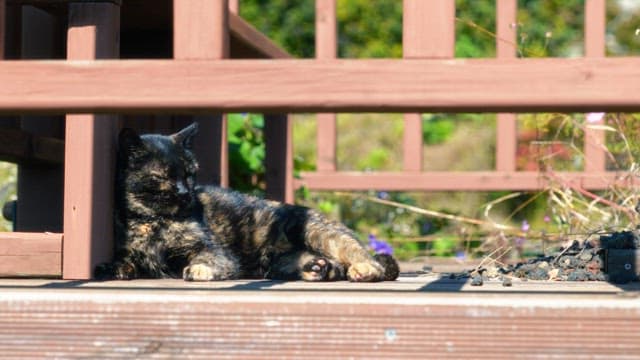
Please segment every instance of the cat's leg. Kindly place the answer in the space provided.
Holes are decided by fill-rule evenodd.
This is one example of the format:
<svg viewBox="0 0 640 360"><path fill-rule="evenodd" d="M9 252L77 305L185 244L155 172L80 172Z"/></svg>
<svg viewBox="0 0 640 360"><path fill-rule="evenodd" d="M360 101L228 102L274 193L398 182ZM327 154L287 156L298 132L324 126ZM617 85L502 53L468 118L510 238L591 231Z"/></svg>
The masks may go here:
<svg viewBox="0 0 640 360"><path fill-rule="evenodd" d="M271 266L265 277L275 280L294 280L317 281L336 281L346 279L345 269L341 264L329 258L306 251L296 251L282 254L272 262Z"/></svg>
<svg viewBox="0 0 640 360"><path fill-rule="evenodd" d="M347 279L351 281L362 282L372 282L385 280L385 268L373 258L366 249L355 236L353 232L341 223L331 221L313 210L307 210L304 228L304 237L305 245L313 251L317 252L335 260L343 265L347 270Z"/></svg>
<svg viewBox="0 0 640 360"><path fill-rule="evenodd" d="M225 280L238 278L240 274L240 268L238 260L230 251L222 247L215 247L209 244L208 246L193 257L183 271L183 279L187 281L204 281Z"/></svg>

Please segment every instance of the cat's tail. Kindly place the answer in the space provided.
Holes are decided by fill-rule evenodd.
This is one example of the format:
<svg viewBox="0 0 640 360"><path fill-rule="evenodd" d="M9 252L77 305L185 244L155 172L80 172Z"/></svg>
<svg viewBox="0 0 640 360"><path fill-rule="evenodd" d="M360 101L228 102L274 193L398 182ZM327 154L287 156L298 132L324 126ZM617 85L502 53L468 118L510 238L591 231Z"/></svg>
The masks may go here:
<svg viewBox="0 0 640 360"><path fill-rule="evenodd" d="M400 273L398 261L389 254L374 254L374 259L383 267L385 271L383 281L392 281L397 279Z"/></svg>

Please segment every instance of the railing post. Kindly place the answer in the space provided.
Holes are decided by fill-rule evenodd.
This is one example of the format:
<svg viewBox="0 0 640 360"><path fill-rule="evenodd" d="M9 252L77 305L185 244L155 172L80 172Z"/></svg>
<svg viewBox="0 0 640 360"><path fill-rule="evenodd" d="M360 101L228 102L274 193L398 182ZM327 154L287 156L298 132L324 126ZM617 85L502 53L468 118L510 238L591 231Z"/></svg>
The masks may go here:
<svg viewBox="0 0 640 360"><path fill-rule="evenodd" d="M455 40L455 0L437 0L433 1L415 0L403 0L403 58L408 59L441 58L454 58ZM405 125L403 143L403 169L407 171L418 172L422 170L423 149L422 126L421 114L404 114Z"/></svg>
<svg viewBox="0 0 640 360"><path fill-rule="evenodd" d="M227 0L174 0L174 25L174 58L181 60L223 59L229 58L229 32L228 19L229 5ZM199 180L204 183L213 183L228 187L228 151L226 117L222 115L201 115L192 117L200 125L200 133L194 144L194 150L200 163Z"/></svg>
<svg viewBox="0 0 640 360"><path fill-rule="evenodd" d="M585 42L585 57L605 57L606 10L606 5L605 0L587 0L585 3L585 22L584 26ZM596 172L605 171L606 166L605 147L605 135L604 131L591 128L589 125L593 125L602 124L602 118L594 123L587 123L585 127L584 164L584 170L587 172Z"/></svg>
<svg viewBox="0 0 640 360"><path fill-rule="evenodd" d="M329 61L337 57L337 31L336 8L336 0L316 0L315 5L315 39L316 59ZM331 172L336 170L337 127L336 122L336 114L332 113L317 113L317 170Z"/></svg>
<svg viewBox="0 0 640 360"><path fill-rule="evenodd" d="M107 115L75 114L66 116L65 159L63 268L63 278L68 279L91 279L93 269L98 263L110 260L113 246L113 225L112 216L113 206L114 150L116 117ZM69 26L67 36L67 58L74 60L86 60L112 58L117 58L119 51L119 38L120 6L113 3L100 3L82 2L69 4Z"/></svg>
<svg viewBox="0 0 640 360"><path fill-rule="evenodd" d="M517 4L517 0L501 0L496 2L496 42L497 58L501 59L514 58L517 53L516 42L517 28L516 24ZM499 171L511 172L516 170L517 130L516 114L512 113L497 113L496 146L496 170Z"/></svg>

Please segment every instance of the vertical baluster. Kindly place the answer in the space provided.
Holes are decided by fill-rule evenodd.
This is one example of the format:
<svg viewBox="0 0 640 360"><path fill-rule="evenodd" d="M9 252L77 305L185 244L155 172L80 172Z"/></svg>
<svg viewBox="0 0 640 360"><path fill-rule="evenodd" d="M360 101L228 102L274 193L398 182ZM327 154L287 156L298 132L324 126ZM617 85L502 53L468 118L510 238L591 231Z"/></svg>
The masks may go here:
<svg viewBox="0 0 640 360"><path fill-rule="evenodd" d="M455 40L455 2L451 0L426 1L420 0L404 0L403 5L403 58L408 59L433 58L454 58ZM403 151L404 159L403 170L408 171L422 171L422 149L423 145L422 132L422 122L420 114L404 114L405 127L403 142L404 146Z"/></svg>
<svg viewBox="0 0 640 360"><path fill-rule="evenodd" d="M605 57L606 11L606 7L605 0L587 0L585 3L585 23L584 27L585 41L585 57ZM601 119L596 122L588 124L585 129L585 145L584 149L585 157L584 171L589 172L597 172L604 171L606 167L606 156L604 147L605 141L605 135L604 131L590 128L589 125L603 124Z"/></svg>
<svg viewBox="0 0 640 360"><path fill-rule="evenodd" d="M316 59L321 60L331 60L337 58L337 31L336 8L336 0L316 0L315 40L316 52ZM319 113L317 116L317 171L336 171L336 157L337 137L336 114L330 113Z"/></svg>
<svg viewBox="0 0 640 360"><path fill-rule="evenodd" d="M517 29L516 23L517 5L517 0L501 0L496 2L496 34L497 38L496 40L497 58L502 59L514 58L517 53L517 45L516 41ZM496 151L496 171L515 171L516 165L517 129L516 114L512 113L498 113L497 118Z"/></svg>

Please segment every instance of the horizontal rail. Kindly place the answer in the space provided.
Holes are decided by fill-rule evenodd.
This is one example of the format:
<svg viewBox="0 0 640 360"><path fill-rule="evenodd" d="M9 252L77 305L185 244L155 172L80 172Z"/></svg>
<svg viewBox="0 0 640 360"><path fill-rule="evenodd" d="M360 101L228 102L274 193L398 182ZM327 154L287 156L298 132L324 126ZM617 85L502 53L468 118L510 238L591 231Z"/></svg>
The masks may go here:
<svg viewBox="0 0 640 360"><path fill-rule="evenodd" d="M610 111L640 111L640 58L588 59L508 59L452 60L205 60L178 61L172 60L32 61L7 61L0 63L0 113L64 112L68 113L153 111L158 112L262 111L267 112L350 112L363 111L386 112L465 112Z"/></svg>
<svg viewBox="0 0 640 360"><path fill-rule="evenodd" d="M553 181L542 172L506 172L496 171L444 172L421 172L417 173L383 172L302 172L299 179L294 179L294 187L299 188L304 186L314 190L374 190L397 191L482 191L515 190L537 190L546 188L551 182L576 185L586 189L604 189L609 188L613 185L628 186L636 186L640 183L640 179L629 177L628 173L604 172L585 173L581 172L557 172Z"/></svg>
<svg viewBox="0 0 640 360"><path fill-rule="evenodd" d="M61 276L62 264L62 243L63 235L58 233L31 233L9 232L2 232L0 235L0 277L13 276L40 276L57 277Z"/></svg>

